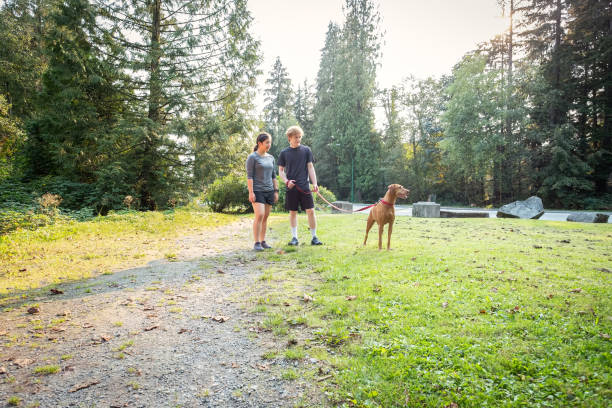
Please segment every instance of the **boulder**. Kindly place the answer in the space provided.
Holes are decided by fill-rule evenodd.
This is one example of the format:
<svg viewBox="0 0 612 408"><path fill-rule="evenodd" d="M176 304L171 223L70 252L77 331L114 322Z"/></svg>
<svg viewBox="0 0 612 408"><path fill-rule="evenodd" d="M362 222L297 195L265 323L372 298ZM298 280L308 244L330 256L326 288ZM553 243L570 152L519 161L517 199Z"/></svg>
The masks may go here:
<svg viewBox="0 0 612 408"><path fill-rule="evenodd" d="M540 218L544 213L544 209L542 201L539 197L533 196L523 201L518 201L502 206L497 213L497 217L502 218L511 218L534 219Z"/></svg>
<svg viewBox="0 0 612 408"><path fill-rule="evenodd" d="M345 201L334 201L332 204L337 207L343 210L348 211L352 211L353 209L353 205L351 202ZM340 213L342 212L332 207L332 213Z"/></svg>
<svg viewBox="0 0 612 408"><path fill-rule="evenodd" d="M433 202L417 202L413 203L412 210L412 217L436 218L440 218L440 204Z"/></svg>
<svg viewBox="0 0 612 408"><path fill-rule="evenodd" d="M607 223L608 221L609 215L601 213L572 213L567 217L567 221L575 222L596 223Z"/></svg>

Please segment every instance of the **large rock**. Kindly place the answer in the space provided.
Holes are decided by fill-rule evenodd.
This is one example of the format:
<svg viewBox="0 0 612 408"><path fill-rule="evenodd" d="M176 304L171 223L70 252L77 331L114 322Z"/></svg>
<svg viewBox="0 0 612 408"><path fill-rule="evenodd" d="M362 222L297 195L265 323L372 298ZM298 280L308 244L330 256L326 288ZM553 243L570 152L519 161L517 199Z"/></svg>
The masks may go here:
<svg viewBox="0 0 612 408"><path fill-rule="evenodd" d="M518 201L502 206L497 213L497 217L502 218L511 218L534 219L539 219L544 213L544 209L542 201L539 197L533 196L524 201Z"/></svg>
<svg viewBox="0 0 612 408"><path fill-rule="evenodd" d="M440 218L440 204L433 202L417 202L413 203L412 210L412 216L415 217L436 218Z"/></svg>
<svg viewBox="0 0 612 408"><path fill-rule="evenodd" d="M347 211L352 212L353 208L353 204L351 202L343 201L334 201L332 204L337 207L345 211ZM341 211L336 209L332 207L332 213L340 213Z"/></svg>
<svg viewBox="0 0 612 408"><path fill-rule="evenodd" d="M567 221L575 222L598 223L607 223L608 221L609 215L601 213L572 213L567 217Z"/></svg>

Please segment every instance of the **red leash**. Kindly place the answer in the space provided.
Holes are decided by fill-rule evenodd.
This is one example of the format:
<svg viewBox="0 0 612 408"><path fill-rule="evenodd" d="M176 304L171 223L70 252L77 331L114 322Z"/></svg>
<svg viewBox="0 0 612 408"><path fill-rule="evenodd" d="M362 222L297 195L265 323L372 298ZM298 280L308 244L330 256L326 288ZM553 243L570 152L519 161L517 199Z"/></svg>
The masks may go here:
<svg viewBox="0 0 612 408"><path fill-rule="evenodd" d="M326 203L333 208L339 211L347 213L351 213L363 211L367 209L371 208L375 206L380 202L386 205L391 206L392 206L392 204L385 201L386 200L381 199L376 203L370 205L356 210L348 211L350 210L345 210L336 206L331 203L320 194L320 192L317 192L317 196L319 197ZM300 192L304 194L311 194L311 192L309 191L305 191L295 184L295 188ZM292 181L294 180L289 180Z"/></svg>

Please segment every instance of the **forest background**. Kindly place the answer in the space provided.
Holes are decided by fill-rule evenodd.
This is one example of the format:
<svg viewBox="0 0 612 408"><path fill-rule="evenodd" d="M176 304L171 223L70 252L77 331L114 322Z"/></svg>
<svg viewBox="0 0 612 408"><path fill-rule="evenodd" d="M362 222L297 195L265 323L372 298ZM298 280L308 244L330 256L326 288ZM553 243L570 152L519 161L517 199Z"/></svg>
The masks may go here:
<svg viewBox="0 0 612 408"><path fill-rule="evenodd" d="M497 0L500 11L510 17L508 30L465 54L448 75L421 79L411 77L385 90L376 87L384 27L376 3L371 0L344 0L344 23L329 23L316 78L294 85L279 57L266 79L264 112L258 112L254 104L257 77L261 75L261 46L252 33L252 18L245 0L4 0L0 12L0 212L25 215L35 207L56 208L84 217L124 208L150 210L176 207L207 191L213 183L244 183L244 162L258 130L271 133L275 141L271 153L276 156L287 145L283 130L296 123L305 130L304 142L315 151L318 179L340 199L375 201L392 181L410 187L412 202L436 193L437 201L447 205L497 206L535 194L543 198L546 208L612 209L612 12L609 0ZM375 106L384 107L383 128L376 128Z"/></svg>

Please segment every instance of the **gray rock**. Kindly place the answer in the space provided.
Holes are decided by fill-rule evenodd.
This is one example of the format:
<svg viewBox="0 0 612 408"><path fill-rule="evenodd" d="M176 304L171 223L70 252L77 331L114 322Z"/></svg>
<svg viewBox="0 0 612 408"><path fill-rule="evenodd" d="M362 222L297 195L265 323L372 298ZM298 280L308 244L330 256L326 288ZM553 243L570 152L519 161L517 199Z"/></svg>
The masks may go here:
<svg viewBox="0 0 612 408"><path fill-rule="evenodd" d="M572 213L567 217L567 221L575 222L598 223L607 223L608 221L609 215L601 213Z"/></svg>
<svg viewBox="0 0 612 408"><path fill-rule="evenodd" d="M353 209L353 205L351 202L345 201L334 201L332 204L337 207L345 211L352 211ZM340 213L341 211L336 209L332 207L332 213Z"/></svg>
<svg viewBox="0 0 612 408"><path fill-rule="evenodd" d="M432 202L417 202L413 203L412 212L412 217L436 218L440 218L440 204Z"/></svg>
<svg viewBox="0 0 612 408"><path fill-rule="evenodd" d="M524 201L517 201L503 206L498 210L497 215L498 218L511 218L534 219L540 218L544 213L544 209L542 201L539 197L533 196Z"/></svg>

